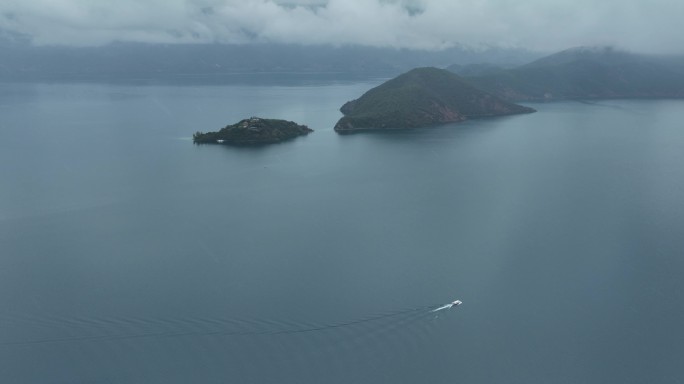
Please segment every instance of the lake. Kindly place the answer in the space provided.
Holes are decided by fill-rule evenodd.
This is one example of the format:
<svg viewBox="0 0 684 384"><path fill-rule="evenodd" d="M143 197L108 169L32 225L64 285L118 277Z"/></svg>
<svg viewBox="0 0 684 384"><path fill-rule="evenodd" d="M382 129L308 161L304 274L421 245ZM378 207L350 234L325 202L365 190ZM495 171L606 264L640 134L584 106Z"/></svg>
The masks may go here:
<svg viewBox="0 0 684 384"><path fill-rule="evenodd" d="M380 83L381 79L341 80L299 77L275 84L251 79L220 84L0 83L0 382L15 383L684 383L684 278L684 100L621 100L528 104L538 110L536 114L484 119L426 129L338 136L333 130L341 105ZM215 130L251 116L282 118L309 125L315 133L280 144L254 148L192 144L192 132ZM459 298L460 307L431 313L435 307Z"/></svg>

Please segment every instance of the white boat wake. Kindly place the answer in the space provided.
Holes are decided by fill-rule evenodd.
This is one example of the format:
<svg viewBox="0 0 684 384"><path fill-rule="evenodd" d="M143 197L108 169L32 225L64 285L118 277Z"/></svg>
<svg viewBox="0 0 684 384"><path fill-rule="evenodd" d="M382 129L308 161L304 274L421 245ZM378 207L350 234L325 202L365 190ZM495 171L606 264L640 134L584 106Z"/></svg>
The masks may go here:
<svg viewBox="0 0 684 384"><path fill-rule="evenodd" d="M458 306L462 304L462 301L458 300L456 300L452 302L439 307L432 310L431 312L437 312L445 309L449 309L455 306Z"/></svg>

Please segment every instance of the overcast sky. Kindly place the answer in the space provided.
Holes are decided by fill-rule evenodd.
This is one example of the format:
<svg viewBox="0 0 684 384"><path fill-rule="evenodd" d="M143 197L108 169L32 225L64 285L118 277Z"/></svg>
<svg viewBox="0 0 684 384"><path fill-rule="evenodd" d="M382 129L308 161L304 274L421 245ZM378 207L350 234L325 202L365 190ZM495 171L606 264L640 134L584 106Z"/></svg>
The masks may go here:
<svg viewBox="0 0 684 384"><path fill-rule="evenodd" d="M356 44L372 46L437 49L454 45L521 47L544 51L553 51L581 45L612 45L639 52L684 53L684 0L1 0L0 5L0 29L31 37L34 44L100 45L115 41L158 42L215 42L230 43L271 42L314 44Z"/></svg>

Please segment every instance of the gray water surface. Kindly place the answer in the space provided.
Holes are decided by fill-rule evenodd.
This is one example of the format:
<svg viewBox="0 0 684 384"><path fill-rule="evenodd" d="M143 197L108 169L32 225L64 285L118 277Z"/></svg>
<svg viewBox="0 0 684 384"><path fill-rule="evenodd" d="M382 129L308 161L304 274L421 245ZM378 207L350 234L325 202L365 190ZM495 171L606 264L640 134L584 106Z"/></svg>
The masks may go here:
<svg viewBox="0 0 684 384"><path fill-rule="evenodd" d="M684 325L684 235L684 100L535 103L536 114L479 120L427 129L339 136L331 130L340 114L336 108L377 85L378 81L277 86L259 85L184 86L93 84L0 84L0 381L10 383L596 383L683 383ZM313 135L258 149L191 144L192 132L213 130L253 115L292 120L312 127ZM463 306L434 314L428 308L459 298Z"/></svg>

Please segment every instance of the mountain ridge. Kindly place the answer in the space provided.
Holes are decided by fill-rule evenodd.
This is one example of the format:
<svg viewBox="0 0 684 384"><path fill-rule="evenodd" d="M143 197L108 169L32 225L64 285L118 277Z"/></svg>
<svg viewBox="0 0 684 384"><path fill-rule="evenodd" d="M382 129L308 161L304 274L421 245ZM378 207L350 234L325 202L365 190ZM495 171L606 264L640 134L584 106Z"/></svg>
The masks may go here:
<svg viewBox="0 0 684 384"><path fill-rule="evenodd" d="M541 55L529 51L513 49L487 49L479 51L458 47L437 51L428 51L358 46L307 46L292 44L261 43L257 44L171 44L115 43L98 47L34 46L24 43L9 43L0 41L0 79L22 80L45 79L55 80L90 79L148 78L165 79L175 76L203 75L210 76L247 73L337 73L360 74L366 73L393 76L415 67L430 66L444 66L456 62L466 65L472 63L486 61L508 66L522 64Z"/></svg>
<svg viewBox="0 0 684 384"><path fill-rule="evenodd" d="M684 98L684 70L680 74L675 70L677 61L673 59L669 65L665 59L652 56L635 54L610 47L576 47L547 56L518 67L485 74L466 77L471 84L508 100L523 101L532 101L574 99L629 98Z"/></svg>

